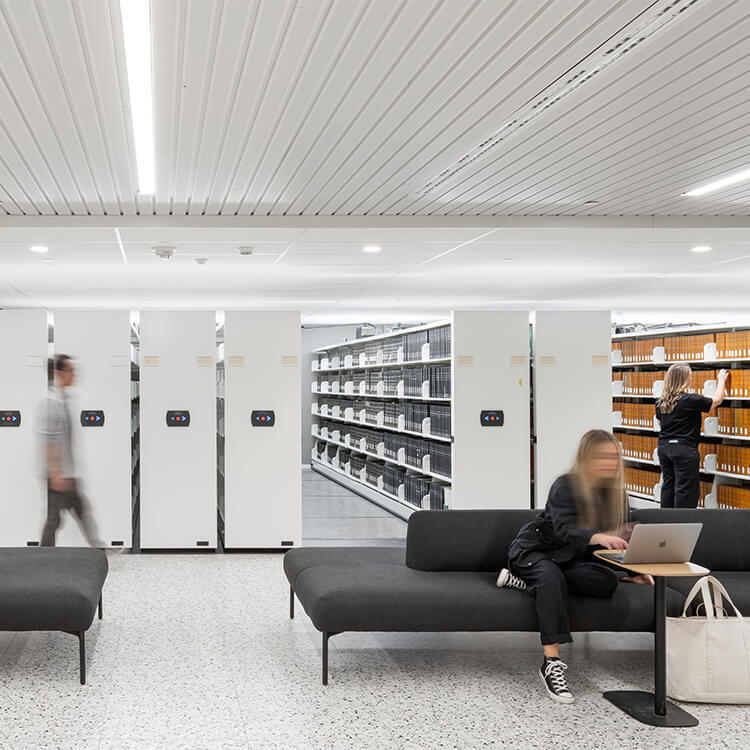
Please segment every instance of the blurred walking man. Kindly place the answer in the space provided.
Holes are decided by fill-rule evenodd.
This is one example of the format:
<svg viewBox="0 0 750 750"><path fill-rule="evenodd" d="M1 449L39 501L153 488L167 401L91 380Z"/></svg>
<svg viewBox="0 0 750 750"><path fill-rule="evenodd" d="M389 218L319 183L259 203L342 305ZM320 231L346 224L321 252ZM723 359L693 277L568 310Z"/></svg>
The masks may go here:
<svg viewBox="0 0 750 750"><path fill-rule="evenodd" d="M76 474L74 455L72 422L67 391L75 380L75 369L70 356L60 354L55 357L53 365L54 382L49 390L47 399L41 411L41 421L40 428L47 485L47 517L41 540L41 546L54 546L56 533L60 525L61 510L67 510L74 516L91 546L104 547L103 542L99 539L90 504L80 491L80 480Z"/></svg>

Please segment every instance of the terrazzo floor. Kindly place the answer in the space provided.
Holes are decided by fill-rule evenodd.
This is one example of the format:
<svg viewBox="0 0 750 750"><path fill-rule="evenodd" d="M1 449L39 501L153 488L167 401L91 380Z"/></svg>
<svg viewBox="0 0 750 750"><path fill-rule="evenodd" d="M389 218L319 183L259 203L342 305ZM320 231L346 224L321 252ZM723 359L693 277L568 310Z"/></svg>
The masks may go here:
<svg viewBox="0 0 750 750"><path fill-rule="evenodd" d="M288 748L304 750L475 748L617 748L621 750L747 748L750 728L750 707L690 706L702 724L695 729L669 730L645 727L616 711L600 696L603 689L650 688L651 640L647 635L616 636L601 634L581 635L563 655L571 666L569 677L578 702L572 707L549 702L536 673L540 652L536 636L528 634L341 634L330 640L330 685L320 685L320 637L298 605L296 619L288 619L288 589L280 555L116 555L110 556L110 572L104 592L104 620L94 622L88 636L88 685L78 685L76 639L57 633L0 634L0 746L3 750L168 748L198 750ZM331 496L331 506L313 499L326 489L312 476L305 497L305 530L313 518L366 518L370 509L341 501L345 496ZM374 537L394 544L390 528L346 523L336 532L355 543ZM353 515L335 516L342 508Z"/></svg>

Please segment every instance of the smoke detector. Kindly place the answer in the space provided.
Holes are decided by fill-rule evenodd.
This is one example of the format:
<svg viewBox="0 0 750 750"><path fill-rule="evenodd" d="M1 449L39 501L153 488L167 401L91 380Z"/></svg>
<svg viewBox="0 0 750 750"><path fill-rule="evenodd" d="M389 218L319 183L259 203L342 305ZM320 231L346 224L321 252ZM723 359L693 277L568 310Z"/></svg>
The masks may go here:
<svg viewBox="0 0 750 750"><path fill-rule="evenodd" d="M196 263L200 265L204 265L207 262L208 258L206 257L198 257L194 259Z"/></svg>
<svg viewBox="0 0 750 750"><path fill-rule="evenodd" d="M240 255L244 256L248 256L252 255L254 251L254 247L252 246L239 246L238 248Z"/></svg>
<svg viewBox="0 0 750 750"><path fill-rule="evenodd" d="M152 247L152 251L154 252L157 257L163 260L168 260L172 258L175 252L176 248L172 246L168 246L156 246Z"/></svg>

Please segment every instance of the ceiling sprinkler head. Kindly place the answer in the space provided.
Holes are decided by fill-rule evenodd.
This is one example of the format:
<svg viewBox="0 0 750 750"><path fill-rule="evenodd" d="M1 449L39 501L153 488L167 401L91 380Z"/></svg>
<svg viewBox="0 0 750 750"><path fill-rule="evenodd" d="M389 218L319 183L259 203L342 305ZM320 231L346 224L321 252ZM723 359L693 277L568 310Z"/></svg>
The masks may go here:
<svg viewBox="0 0 750 750"><path fill-rule="evenodd" d="M206 257L197 257L199 258L195 258L195 262L200 265L204 265L207 262L208 258Z"/></svg>
<svg viewBox="0 0 750 750"><path fill-rule="evenodd" d="M254 247L252 246L240 246L238 248L240 255L244 256L248 256L252 255L254 251Z"/></svg>
<svg viewBox="0 0 750 750"><path fill-rule="evenodd" d="M176 248L172 246L155 246L151 248L157 257L163 260L168 260L173 257Z"/></svg>

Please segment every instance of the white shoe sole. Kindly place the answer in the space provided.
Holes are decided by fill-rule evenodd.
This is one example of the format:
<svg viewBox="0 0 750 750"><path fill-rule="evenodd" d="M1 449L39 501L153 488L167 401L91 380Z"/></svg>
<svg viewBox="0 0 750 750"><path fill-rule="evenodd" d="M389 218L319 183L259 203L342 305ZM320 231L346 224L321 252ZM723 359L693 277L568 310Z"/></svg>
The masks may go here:
<svg viewBox="0 0 750 750"><path fill-rule="evenodd" d="M496 585L497 587L501 588L505 587L509 576L509 572L507 569L503 569L500 573L497 580Z"/></svg>
<svg viewBox="0 0 750 750"><path fill-rule="evenodd" d="M575 702L575 698L573 696L567 697L560 696L551 691L547 683L545 678L539 670L538 673L548 695L553 701L563 704L571 704Z"/></svg>

